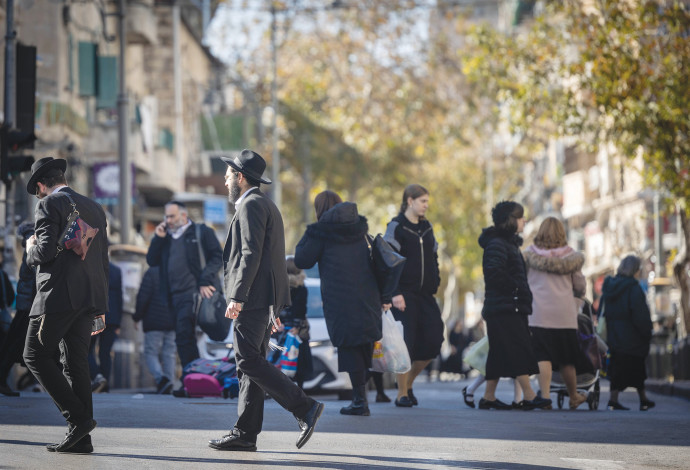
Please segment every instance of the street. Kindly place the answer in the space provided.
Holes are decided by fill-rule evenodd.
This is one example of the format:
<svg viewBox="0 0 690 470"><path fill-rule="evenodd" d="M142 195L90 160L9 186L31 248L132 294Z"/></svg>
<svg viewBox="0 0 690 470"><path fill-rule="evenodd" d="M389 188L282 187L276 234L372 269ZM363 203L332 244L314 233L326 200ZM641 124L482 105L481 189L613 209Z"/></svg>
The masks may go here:
<svg viewBox="0 0 690 470"><path fill-rule="evenodd" d="M421 405L410 409L397 408L391 404L370 403L371 417L340 416L339 409L346 404L332 396L316 397L325 402L326 408L313 437L301 451L294 446L299 431L295 419L272 400L266 400L264 431L259 435L257 452L241 453L218 452L207 447L207 441L227 433L235 420L237 401L218 398L186 399L121 391L94 396L94 411L98 426L92 434L95 451L92 455L53 454L46 451L45 444L61 441L67 427L48 395L25 393L19 398L0 397L0 469L18 469L199 468L300 469L431 469L454 468L481 469L677 469L690 468L690 401L652 393L648 394L658 405L648 412L637 411L637 395L633 392L621 393L621 402L631 407L631 411L617 412L603 410L608 397L608 381L603 381L600 411L588 411L586 404L576 411L486 411L468 408L462 402L461 388L468 382L420 382L414 388ZM512 397L512 385L505 379L499 386L498 397L508 403ZM395 390L387 390L388 396L394 397ZM476 401L484 390L480 387Z"/></svg>

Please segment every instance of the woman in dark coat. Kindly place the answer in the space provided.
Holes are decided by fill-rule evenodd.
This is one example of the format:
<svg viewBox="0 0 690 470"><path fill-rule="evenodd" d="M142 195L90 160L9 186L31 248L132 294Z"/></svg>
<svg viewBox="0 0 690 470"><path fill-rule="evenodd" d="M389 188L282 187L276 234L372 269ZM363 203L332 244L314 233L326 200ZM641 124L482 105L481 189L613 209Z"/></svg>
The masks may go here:
<svg viewBox="0 0 690 470"><path fill-rule="evenodd" d="M493 226L484 229L479 239L480 246L484 249L483 260L483 269L485 285L485 298L482 315L486 323L490 347L486 367L486 386L484 396L479 403L479 409L512 409L511 405L502 402L496 398L495 393L500 377L512 377L516 379L523 391L524 399L519 405L522 409L546 408L551 406L551 400L537 396L530 384L529 375L539 373L536 359L532 348L527 316L532 312L532 296L527 279L525 263L519 248L523 241L518 234L524 229L524 208L514 201L501 201L492 210Z"/></svg>
<svg viewBox="0 0 690 470"><path fill-rule="evenodd" d="M611 352L610 365L610 399L607 406L609 410L630 410L618 402L619 393L629 387L636 387L640 401L640 410L645 411L655 406L654 402L647 399L644 384L646 377L645 360L649 352L652 333L652 322L644 293L638 281L640 273L641 262L638 257L631 255L622 260L615 277L607 277L603 285L601 303L607 330L607 343Z"/></svg>
<svg viewBox="0 0 690 470"><path fill-rule="evenodd" d="M316 196L315 205L318 223L310 224L295 250L295 265L301 269L308 269L318 263L325 320L331 341L338 350L339 371L348 372L353 386L353 399L350 405L340 410L342 414L368 416L370 412L365 392L365 383L371 363L374 342L381 339L381 307L390 309L390 305L384 305L370 263L370 254L366 237L368 226L366 219L358 214L356 204L342 201L338 195L330 191L325 191Z"/></svg>

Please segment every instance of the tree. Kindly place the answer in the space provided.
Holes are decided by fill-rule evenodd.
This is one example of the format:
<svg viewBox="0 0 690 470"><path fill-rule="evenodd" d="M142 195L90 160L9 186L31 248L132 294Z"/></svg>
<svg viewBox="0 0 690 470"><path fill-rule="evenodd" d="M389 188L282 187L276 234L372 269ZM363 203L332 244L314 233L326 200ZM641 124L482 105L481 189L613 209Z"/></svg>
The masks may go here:
<svg viewBox="0 0 690 470"><path fill-rule="evenodd" d="M690 94L687 90L687 79L690 74L690 12L684 2L657 0L625 1L606 0L590 1L569 0L564 2L549 2L544 14L535 20L522 35L504 36L485 28L477 29L473 36L476 48L464 58L464 70L483 93L491 93L508 108L511 125L527 134L569 136L589 147L613 143L623 155L631 160L641 155L645 165L644 173L649 183L667 194L680 208L684 237L683 247L675 261L674 272L681 289L685 331L690 327L690 208L690 119Z"/></svg>

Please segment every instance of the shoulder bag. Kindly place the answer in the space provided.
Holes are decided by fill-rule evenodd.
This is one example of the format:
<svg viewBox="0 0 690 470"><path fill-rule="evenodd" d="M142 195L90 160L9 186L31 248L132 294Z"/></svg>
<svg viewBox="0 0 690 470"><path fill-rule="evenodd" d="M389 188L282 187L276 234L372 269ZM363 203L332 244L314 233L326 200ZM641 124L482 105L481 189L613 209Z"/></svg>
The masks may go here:
<svg viewBox="0 0 690 470"><path fill-rule="evenodd" d="M56 256L60 254L63 250L72 250L84 260L93 240L98 233L100 229L91 227L88 223L81 218L75 203L70 195L66 192L64 193L68 198L72 207L72 212L68 215L67 223L58 240L58 244Z"/></svg>
<svg viewBox="0 0 690 470"><path fill-rule="evenodd" d="M219 286L213 294L211 298L205 298L198 292L194 293L195 307L195 311L198 325L209 337L212 341L223 341L229 333L232 320L225 317L227 306L222 290ZM201 232L199 224L195 224L195 228L201 266L202 272L205 267L206 263L205 257L201 245Z"/></svg>
<svg viewBox="0 0 690 470"><path fill-rule="evenodd" d="M369 248L372 266L379 289L382 297L391 296L396 287L402 273L406 258L394 250L389 243L384 240L381 234L377 234L373 241L369 235L365 235L365 239Z"/></svg>

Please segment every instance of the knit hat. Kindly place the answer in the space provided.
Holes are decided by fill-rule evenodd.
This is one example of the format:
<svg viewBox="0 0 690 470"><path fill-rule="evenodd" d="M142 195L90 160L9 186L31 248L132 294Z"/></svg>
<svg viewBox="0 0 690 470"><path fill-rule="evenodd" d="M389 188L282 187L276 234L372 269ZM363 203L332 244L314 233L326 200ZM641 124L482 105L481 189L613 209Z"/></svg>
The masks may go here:
<svg viewBox="0 0 690 470"><path fill-rule="evenodd" d="M34 234L34 222L30 221L25 221L18 226L16 231L17 235L23 239L26 239L30 237Z"/></svg>
<svg viewBox="0 0 690 470"><path fill-rule="evenodd" d="M501 201L493 208L491 213L493 222L495 226L499 226L507 222L510 217L518 207L522 207L519 204L513 201Z"/></svg>

